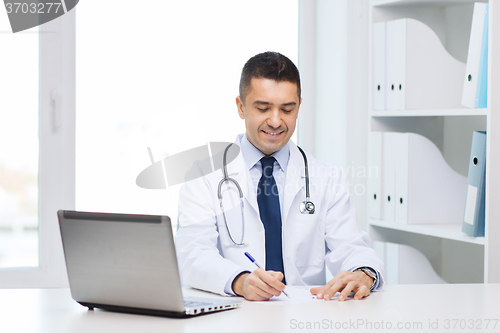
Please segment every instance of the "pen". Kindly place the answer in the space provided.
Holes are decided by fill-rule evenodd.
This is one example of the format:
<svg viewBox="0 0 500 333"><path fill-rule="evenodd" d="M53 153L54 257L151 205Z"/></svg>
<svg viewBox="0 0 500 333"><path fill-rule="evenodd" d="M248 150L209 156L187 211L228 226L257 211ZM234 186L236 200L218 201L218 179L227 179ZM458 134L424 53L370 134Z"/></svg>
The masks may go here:
<svg viewBox="0 0 500 333"><path fill-rule="evenodd" d="M252 256L247 252L244 253L247 258L259 268L262 268ZM290 298L288 294L284 291L282 291L283 294L289 298Z"/></svg>

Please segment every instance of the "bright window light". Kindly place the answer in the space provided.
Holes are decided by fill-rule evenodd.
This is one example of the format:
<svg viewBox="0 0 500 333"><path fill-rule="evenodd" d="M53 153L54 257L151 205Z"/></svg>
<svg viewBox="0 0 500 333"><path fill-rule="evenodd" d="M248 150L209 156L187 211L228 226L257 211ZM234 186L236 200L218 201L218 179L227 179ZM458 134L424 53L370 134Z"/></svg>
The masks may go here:
<svg viewBox="0 0 500 333"><path fill-rule="evenodd" d="M39 42L38 27L12 35L10 24L5 10L0 10L0 80L0 264L0 268L29 267L35 267L39 265L38 208L39 130L38 104L39 88Z"/></svg>
<svg viewBox="0 0 500 333"><path fill-rule="evenodd" d="M244 64L252 55L269 50L283 53L297 64L298 46L298 1L282 0L140 1L107 0L98 3L89 1L80 2L77 9L77 86L76 208L80 210L170 215L175 224L177 213L177 196L180 185L163 190L149 190L138 187L135 182L139 173L151 164L148 146L155 161L213 141L233 142L236 135L245 131L244 122L238 117L235 99L238 94L239 75Z"/></svg>

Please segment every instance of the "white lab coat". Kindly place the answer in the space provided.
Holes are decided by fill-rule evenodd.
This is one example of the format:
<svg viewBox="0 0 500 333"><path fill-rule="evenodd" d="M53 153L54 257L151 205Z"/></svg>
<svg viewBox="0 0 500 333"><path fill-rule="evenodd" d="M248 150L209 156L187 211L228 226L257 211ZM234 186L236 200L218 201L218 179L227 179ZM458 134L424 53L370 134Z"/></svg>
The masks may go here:
<svg viewBox="0 0 500 333"><path fill-rule="evenodd" d="M308 155L310 186L310 197L316 208L315 214L301 214L299 209L301 202L305 200L305 177L304 160L296 145L290 141L290 156L286 172L282 212L282 233L283 261L287 285L322 285L326 283L325 264L334 276L341 270L350 270L363 266L368 266L383 274L383 264L370 246L367 234L359 229L353 204L348 193L345 179L337 167L323 163ZM253 271L256 267L245 257L244 252L248 252L265 268L265 241L264 228L260 219L256 191L241 152L227 167L229 176L239 182L244 195L244 232L245 246L235 246L229 238L219 204L217 193L218 185L223 176L220 170L184 184L180 192L178 220L180 227L176 235L176 246L180 272L183 282L192 287L223 294L227 281L238 271L244 270ZM240 243L242 227L239 195L234 185L228 186L227 181L223 187L224 205L228 226L235 241ZM380 281L377 289L381 289L384 281ZM241 134L236 142L240 142Z"/></svg>

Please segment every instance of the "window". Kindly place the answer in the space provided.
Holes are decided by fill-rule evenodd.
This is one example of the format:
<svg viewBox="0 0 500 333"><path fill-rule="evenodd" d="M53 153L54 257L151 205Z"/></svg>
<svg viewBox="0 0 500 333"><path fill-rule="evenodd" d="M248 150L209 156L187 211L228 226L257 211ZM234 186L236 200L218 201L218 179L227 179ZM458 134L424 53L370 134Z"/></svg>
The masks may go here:
<svg viewBox="0 0 500 333"><path fill-rule="evenodd" d="M63 287L67 282L56 212L60 209L157 214L167 214L176 222L178 185L164 190L148 190L137 187L135 181L140 172L151 164L148 146L156 160L214 141L232 142L238 133L244 132L244 122L238 117L235 104L241 68L246 60L257 53L269 50L281 52L297 63L298 47L298 0L256 0L140 1L111 0L99 3L99 10L90 2L80 2L74 10L37 28L12 35L5 11L0 11L0 44L3 51L0 56L0 86L2 93L0 100L0 287Z"/></svg>
<svg viewBox="0 0 500 333"><path fill-rule="evenodd" d="M35 28L12 34L6 13L0 9L0 46L3 51L0 55L0 211L0 288L47 287L58 287L68 285L56 212L60 209L74 209L74 80L74 12Z"/></svg>
<svg viewBox="0 0 500 333"><path fill-rule="evenodd" d="M39 118L38 113L39 51L38 28L31 29L24 33L15 34L9 33L10 25L6 12L0 10L0 44L3 51L0 54L0 89L1 93L0 104L0 268L27 267L37 267L39 263L38 240L38 195L39 145L38 134Z"/></svg>
<svg viewBox="0 0 500 333"><path fill-rule="evenodd" d="M176 222L178 185L164 190L149 190L138 187L135 181L140 172L151 164L149 146L155 161L213 141L233 142L237 134L245 131L243 121L238 117L235 100L238 94L239 78L244 62L257 53L270 50L283 53L297 64L298 46L298 1L283 0L263 1L248 0L176 1L143 1L139 2L111 0L99 3L99 11L89 2L80 2L77 9L77 72L76 185L76 208L80 210L156 214L167 214Z"/></svg>

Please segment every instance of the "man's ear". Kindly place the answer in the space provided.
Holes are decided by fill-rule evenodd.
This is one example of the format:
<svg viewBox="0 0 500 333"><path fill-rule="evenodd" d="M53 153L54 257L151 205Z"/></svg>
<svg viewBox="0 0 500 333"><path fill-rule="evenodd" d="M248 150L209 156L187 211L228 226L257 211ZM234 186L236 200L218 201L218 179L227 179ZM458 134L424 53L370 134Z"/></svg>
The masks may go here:
<svg viewBox="0 0 500 333"><path fill-rule="evenodd" d="M301 103L302 105L303 98L300 98L298 107L296 108L298 109L297 116L298 118L298 114L300 109Z"/></svg>
<svg viewBox="0 0 500 333"><path fill-rule="evenodd" d="M244 106L242 100L240 96L239 96L237 97L236 98L236 103L238 111L238 114L241 119L245 119L244 110Z"/></svg>

